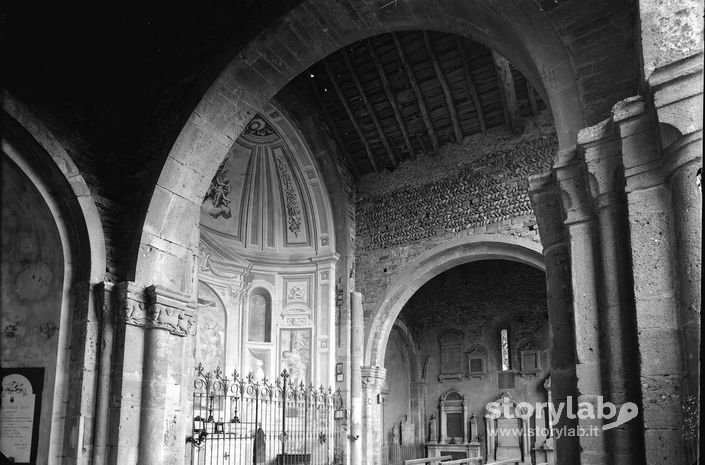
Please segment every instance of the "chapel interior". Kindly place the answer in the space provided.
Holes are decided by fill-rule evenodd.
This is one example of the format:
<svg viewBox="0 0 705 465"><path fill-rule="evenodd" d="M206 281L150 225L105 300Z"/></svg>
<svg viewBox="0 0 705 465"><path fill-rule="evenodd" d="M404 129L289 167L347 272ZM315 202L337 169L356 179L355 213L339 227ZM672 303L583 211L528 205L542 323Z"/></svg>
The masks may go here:
<svg viewBox="0 0 705 465"><path fill-rule="evenodd" d="M698 464L700 425L703 59L703 0L442 0L241 0L159 8L16 4L0 13L0 126L2 187L0 273L0 463L91 465L420 465L424 463L554 465Z"/></svg>

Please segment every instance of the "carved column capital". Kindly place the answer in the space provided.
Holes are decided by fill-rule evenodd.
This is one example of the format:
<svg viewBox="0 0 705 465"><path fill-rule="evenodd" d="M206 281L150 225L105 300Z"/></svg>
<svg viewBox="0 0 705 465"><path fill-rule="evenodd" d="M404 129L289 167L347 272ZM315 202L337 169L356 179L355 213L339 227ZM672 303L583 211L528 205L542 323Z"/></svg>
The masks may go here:
<svg viewBox="0 0 705 465"><path fill-rule="evenodd" d="M191 335L191 330L195 323L194 306L187 295L158 286L151 285L145 288L137 285L133 282L121 282L114 287L117 291L120 304L116 314L117 322L149 329L163 329L174 335L181 336Z"/></svg>
<svg viewBox="0 0 705 465"><path fill-rule="evenodd" d="M621 142L618 131L611 117L595 125L581 130L578 134L578 144L583 154L590 180L595 191L593 193L596 208L600 209L614 205L623 200L621 194L624 183L624 178L620 155Z"/></svg>
<svg viewBox="0 0 705 465"><path fill-rule="evenodd" d="M362 386L364 390L365 389L379 391L382 387L386 378L386 369L378 366L362 366L361 369Z"/></svg>
<svg viewBox="0 0 705 465"><path fill-rule="evenodd" d="M554 169L558 185L560 189L563 208L565 215L565 224L568 225L589 221L593 216L592 205L590 190L587 180L585 162L579 158L576 147L566 153L560 157L564 161L560 164L557 164Z"/></svg>
<svg viewBox="0 0 705 465"><path fill-rule="evenodd" d="M641 96L634 96L619 102L612 108L612 118L618 129L621 139L621 155L627 187L627 192L653 187L663 182L663 176L661 170L661 153L659 145L657 122L654 111Z"/></svg>

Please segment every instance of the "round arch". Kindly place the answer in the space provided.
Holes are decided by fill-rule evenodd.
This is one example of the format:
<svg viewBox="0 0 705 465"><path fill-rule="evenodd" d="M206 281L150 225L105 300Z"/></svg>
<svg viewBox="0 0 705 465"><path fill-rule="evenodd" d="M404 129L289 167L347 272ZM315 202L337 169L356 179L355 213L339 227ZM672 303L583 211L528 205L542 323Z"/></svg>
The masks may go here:
<svg viewBox="0 0 705 465"><path fill-rule="evenodd" d="M383 366L386 347L389 336L399 314L409 299L429 280L445 271L468 262L492 259L503 259L523 263L545 271L541 245L528 239L489 234L469 236L450 241L427 251L410 262L387 287L382 295L374 305L365 336L365 349L363 363L369 366Z"/></svg>
<svg viewBox="0 0 705 465"><path fill-rule="evenodd" d="M292 79L314 63L350 43L385 32L423 29L456 34L469 37L502 53L521 71L552 107L561 148L574 145L577 132L584 124L582 107L570 58L564 45L547 16L529 2L496 3L488 0L450 1L430 7L426 0L411 0L394 8L373 9L366 4L342 5L320 0L307 0L291 10L272 26L264 30L243 48L213 83L193 112L179 135L163 167L146 214L135 271L135 281L179 288L187 287L188 277L160 273L160 269L180 262L183 269L189 268L200 203L211 179L233 143L253 115Z"/></svg>
<svg viewBox="0 0 705 465"><path fill-rule="evenodd" d="M400 320L394 320L393 329L397 335L398 341L406 351L404 355L408 358L408 362L410 371L410 376L411 382L418 382L423 381L422 365L422 361L415 338L406 324Z"/></svg>
<svg viewBox="0 0 705 465"><path fill-rule="evenodd" d="M50 418L42 418L48 429L46 436L40 440L38 459L52 460L71 455L71 450L65 447L67 435L78 425L78 419L86 415L83 405L94 405L96 393L92 388L86 388L78 395L69 396L69 391L85 381L80 361L96 357L96 346L88 343L76 326L85 322L80 321L80 314L91 314L91 289L94 284L103 283L106 264L105 242L99 213L86 183L79 170L61 144L34 114L23 104L4 90L1 95L0 122L4 130L0 139L2 151L35 189L46 205L50 218L56 227L63 269L59 303L55 367L47 366L45 391L50 401Z"/></svg>

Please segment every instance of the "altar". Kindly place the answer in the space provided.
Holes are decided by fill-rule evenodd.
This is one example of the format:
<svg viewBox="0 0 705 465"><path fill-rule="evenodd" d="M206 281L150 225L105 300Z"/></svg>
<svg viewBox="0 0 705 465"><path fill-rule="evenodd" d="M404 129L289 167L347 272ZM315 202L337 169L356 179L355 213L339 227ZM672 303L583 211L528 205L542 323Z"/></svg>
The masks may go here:
<svg viewBox="0 0 705 465"><path fill-rule="evenodd" d="M435 415L431 419L429 442L426 445L428 457L436 457L448 455L455 459L475 457L481 457L481 445L477 438L477 422L475 416L469 417L465 397L454 389L451 389L442 396L440 402L440 436L438 438Z"/></svg>

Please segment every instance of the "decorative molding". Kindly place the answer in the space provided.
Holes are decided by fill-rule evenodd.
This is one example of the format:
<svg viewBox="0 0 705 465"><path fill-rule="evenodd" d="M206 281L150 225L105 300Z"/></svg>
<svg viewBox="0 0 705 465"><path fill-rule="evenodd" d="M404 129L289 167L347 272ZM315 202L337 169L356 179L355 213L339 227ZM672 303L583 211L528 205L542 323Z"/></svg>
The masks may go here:
<svg viewBox="0 0 705 465"><path fill-rule="evenodd" d="M161 329L169 331L172 335L183 336L192 335L192 329L195 325L194 307L186 295L153 285L143 289L132 282L123 282L116 285L120 299L120 308L116 315L117 322L148 329Z"/></svg>
<svg viewBox="0 0 705 465"><path fill-rule="evenodd" d="M488 369L487 364L488 357L487 356L488 350L483 346L478 344L471 347L471 349L466 353L468 372L468 378L472 379L475 378L483 380L487 378ZM472 366L472 360L481 360L482 369L478 371L473 371Z"/></svg>
<svg viewBox="0 0 705 465"><path fill-rule="evenodd" d="M368 389L373 390L380 391L384 385L386 377L386 369L378 366L362 366L361 371L362 385L363 389Z"/></svg>
<svg viewBox="0 0 705 465"><path fill-rule="evenodd" d="M276 132L269 122L260 114L256 114L252 119L247 125L244 130L244 134L259 137L269 137L276 134Z"/></svg>
<svg viewBox="0 0 705 465"><path fill-rule="evenodd" d="M287 218L288 228L296 237L300 234L303 220L300 200L291 175L289 171L289 167L283 155L277 153L276 161L280 182L282 183L283 189L286 214Z"/></svg>

